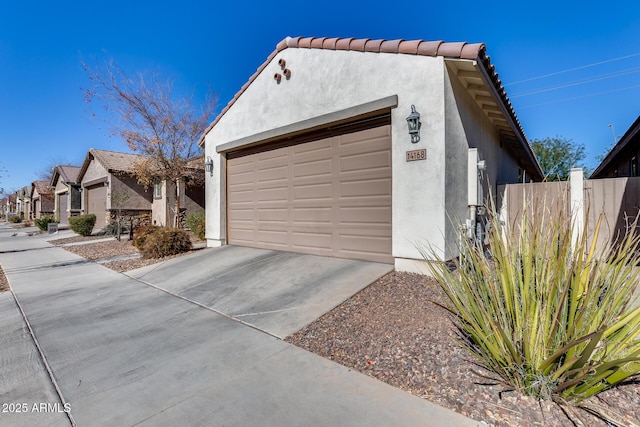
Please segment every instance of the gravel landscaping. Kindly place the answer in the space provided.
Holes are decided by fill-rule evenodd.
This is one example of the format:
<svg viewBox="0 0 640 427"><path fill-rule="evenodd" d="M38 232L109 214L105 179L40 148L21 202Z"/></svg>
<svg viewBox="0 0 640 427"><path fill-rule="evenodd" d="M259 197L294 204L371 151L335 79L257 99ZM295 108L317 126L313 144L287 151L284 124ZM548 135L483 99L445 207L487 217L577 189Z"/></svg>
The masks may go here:
<svg viewBox="0 0 640 427"><path fill-rule="evenodd" d="M0 268L0 292L10 291L9 290L9 284L3 271L1 265Z"/></svg>
<svg viewBox="0 0 640 427"><path fill-rule="evenodd" d="M502 426L570 426L576 425L603 426L608 424L582 411L584 425L574 415L572 423L557 405L509 391L487 378L490 374L475 364L469 354L455 342L456 331L446 311L431 301L442 302L439 289L433 280L421 275L405 273L390 273L305 328L285 339L289 342L356 370L489 425ZM640 377L634 382L604 393L590 401L622 415L629 426L640 423Z"/></svg>

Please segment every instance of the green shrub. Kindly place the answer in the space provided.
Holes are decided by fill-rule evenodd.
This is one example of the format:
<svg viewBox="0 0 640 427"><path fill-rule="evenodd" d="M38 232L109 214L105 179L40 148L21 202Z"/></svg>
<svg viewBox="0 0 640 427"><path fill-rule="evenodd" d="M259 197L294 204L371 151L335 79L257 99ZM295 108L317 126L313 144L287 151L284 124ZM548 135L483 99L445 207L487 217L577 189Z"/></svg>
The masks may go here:
<svg viewBox="0 0 640 427"><path fill-rule="evenodd" d="M502 383L525 394L555 401L560 404L571 404L591 412L599 412L592 404L584 400L616 385L640 372L640 306L634 306L634 294L640 277L638 249L639 239L630 234L616 244L599 249L587 241L586 232L576 239L572 235L572 226L567 218L535 215L525 213L515 230L505 230L497 217L490 218L489 250L465 238L460 239L460 259L454 262L457 269L451 272L444 264L430 263L432 272L446 295L447 307L454 315L454 321L463 333L462 342L484 367L495 374ZM602 222L601 217L591 238L596 243ZM433 259L435 250L423 253ZM600 412L606 419L612 417Z"/></svg>
<svg viewBox="0 0 640 427"><path fill-rule="evenodd" d="M142 250L145 244L147 237L154 232L161 228L153 225L146 225L138 228L134 228L134 237L132 243L138 250Z"/></svg>
<svg viewBox="0 0 640 427"><path fill-rule="evenodd" d="M71 229L75 232L83 236L87 236L91 235L91 234L96 222L96 214L87 214L85 215L73 216L69 217L69 224Z"/></svg>
<svg viewBox="0 0 640 427"><path fill-rule="evenodd" d="M201 240L205 239L206 226L205 221L205 212L195 212L186 216L185 223L188 228Z"/></svg>
<svg viewBox="0 0 640 427"><path fill-rule="evenodd" d="M142 254L144 258L160 258L185 252L191 250L192 244L188 233L184 230L169 228L159 228L146 235L144 243L141 249Z"/></svg>
<svg viewBox="0 0 640 427"><path fill-rule="evenodd" d="M54 216L50 215L46 215L36 219L34 221L36 226L42 231L47 231L48 229L48 224L57 223L57 222Z"/></svg>
<svg viewBox="0 0 640 427"><path fill-rule="evenodd" d="M9 222L14 223L20 223L22 222L22 218L21 217L17 215L12 215L14 216L10 216L9 221Z"/></svg>

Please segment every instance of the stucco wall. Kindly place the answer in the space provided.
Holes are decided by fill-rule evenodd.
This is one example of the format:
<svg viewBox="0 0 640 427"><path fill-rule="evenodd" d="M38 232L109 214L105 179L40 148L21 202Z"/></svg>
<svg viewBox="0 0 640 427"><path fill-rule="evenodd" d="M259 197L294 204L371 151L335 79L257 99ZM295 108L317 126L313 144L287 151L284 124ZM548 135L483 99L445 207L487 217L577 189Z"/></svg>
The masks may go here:
<svg viewBox="0 0 640 427"><path fill-rule="evenodd" d="M139 184L134 177L127 175L111 174L109 180L109 194L107 198L107 210L113 209L116 207L111 205L110 195L116 192L125 192L130 196L123 204L122 209L127 210L146 210L151 211L153 191L153 188L145 189L143 185Z"/></svg>
<svg viewBox="0 0 640 427"><path fill-rule="evenodd" d="M305 49L286 49L276 56L272 61L206 136L206 154L214 159L214 178L207 176L207 237L211 246L225 241L225 206L224 202L225 176L224 156L216 153L216 146L258 133L394 95L398 96L398 106L391 111L392 129L392 212L393 256L399 258L421 258L415 245L420 240L432 242L438 248L444 248L445 220L445 180L443 169L445 162L444 89L444 60L439 57ZM412 145L407 130L406 118L411 111L412 103L421 114L422 129L420 142ZM292 73L290 80L283 79L279 85L273 79L274 72L282 72L277 61L283 57ZM405 151L426 148L427 161L406 162Z"/></svg>
<svg viewBox="0 0 640 427"><path fill-rule="evenodd" d="M108 174L107 170L96 160L91 160L86 170L82 179L82 185L83 184L102 178L106 178Z"/></svg>

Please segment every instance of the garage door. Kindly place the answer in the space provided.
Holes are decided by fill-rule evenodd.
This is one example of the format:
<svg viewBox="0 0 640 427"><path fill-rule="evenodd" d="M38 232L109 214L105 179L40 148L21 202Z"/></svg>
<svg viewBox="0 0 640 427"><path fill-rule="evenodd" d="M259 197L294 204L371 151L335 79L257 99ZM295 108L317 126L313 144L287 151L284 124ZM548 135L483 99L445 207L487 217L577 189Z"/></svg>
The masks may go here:
<svg viewBox="0 0 640 427"><path fill-rule="evenodd" d="M59 219L60 223L64 224L68 224L68 216L69 214L67 209L68 207L68 193L64 193L59 195L57 210L56 214Z"/></svg>
<svg viewBox="0 0 640 427"><path fill-rule="evenodd" d="M107 225L106 220L106 209L107 187L102 184L86 188L85 197L86 197L85 204L88 214L96 214L96 229L101 228Z"/></svg>
<svg viewBox="0 0 640 427"><path fill-rule="evenodd" d="M230 244L355 259L392 263L391 246L391 147L390 125L369 129L279 148L270 149L237 156L227 156L227 231Z"/></svg>

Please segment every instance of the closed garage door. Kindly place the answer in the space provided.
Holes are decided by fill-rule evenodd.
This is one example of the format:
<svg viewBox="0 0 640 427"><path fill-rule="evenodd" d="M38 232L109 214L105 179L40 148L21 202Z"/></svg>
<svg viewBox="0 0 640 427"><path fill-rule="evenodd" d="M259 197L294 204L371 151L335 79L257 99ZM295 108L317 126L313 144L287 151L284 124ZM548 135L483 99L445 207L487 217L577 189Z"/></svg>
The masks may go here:
<svg viewBox="0 0 640 427"><path fill-rule="evenodd" d="M64 224L68 224L68 217L69 213L67 209L68 209L68 193L64 193L59 195L57 210L56 214L59 219L60 223Z"/></svg>
<svg viewBox="0 0 640 427"><path fill-rule="evenodd" d="M228 155L227 167L228 240L230 244L381 262L392 263L391 246L391 127L387 125L289 146L246 154Z"/></svg>
<svg viewBox="0 0 640 427"><path fill-rule="evenodd" d="M107 225L106 220L106 209L107 187L102 184L86 188L85 197L86 197L85 204L88 214L96 214L96 228L101 228Z"/></svg>

